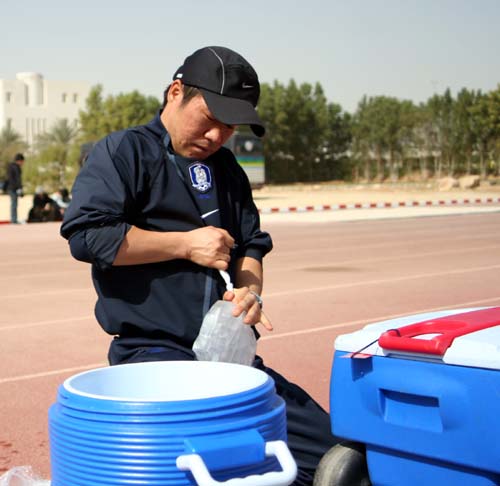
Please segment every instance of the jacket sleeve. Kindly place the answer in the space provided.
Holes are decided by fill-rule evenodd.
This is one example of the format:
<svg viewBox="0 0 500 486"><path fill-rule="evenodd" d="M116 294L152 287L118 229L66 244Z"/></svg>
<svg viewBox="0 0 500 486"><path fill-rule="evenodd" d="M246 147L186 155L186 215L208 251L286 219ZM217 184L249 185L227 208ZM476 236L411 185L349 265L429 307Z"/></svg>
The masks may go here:
<svg viewBox="0 0 500 486"><path fill-rule="evenodd" d="M126 219L134 200L134 181L137 176L135 167L133 150L128 150L126 141L124 141L124 132L112 135L98 143L92 151L77 177L72 190L72 201L66 209L60 235L69 240L71 252L76 259L94 264L102 270L111 267L122 241L131 225Z"/></svg>
<svg viewBox="0 0 500 486"><path fill-rule="evenodd" d="M248 177L241 166L237 162L231 153L231 160L225 166L235 179L236 183L227 183L233 192L233 199L237 201L239 225L238 231L239 235L238 247L235 256L238 258L246 256L251 257L261 262L264 256L273 249L273 243L271 237L267 232L261 230L259 213L254 201L250 184Z"/></svg>
<svg viewBox="0 0 500 486"><path fill-rule="evenodd" d="M244 202L242 209L242 221L241 228L243 243L240 251L239 247L236 253L238 257L246 256L251 257L261 262L265 255L273 249L273 243L271 237L267 232L261 230L260 225L260 219L258 211L252 198L251 197Z"/></svg>

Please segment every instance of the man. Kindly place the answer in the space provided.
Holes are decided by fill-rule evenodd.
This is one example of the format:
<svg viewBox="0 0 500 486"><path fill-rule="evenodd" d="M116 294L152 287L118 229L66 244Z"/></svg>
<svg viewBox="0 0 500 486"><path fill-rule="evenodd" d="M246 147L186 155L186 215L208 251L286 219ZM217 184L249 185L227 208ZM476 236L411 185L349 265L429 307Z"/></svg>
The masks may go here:
<svg viewBox="0 0 500 486"><path fill-rule="evenodd" d="M150 124L112 134L95 145L75 182L72 201L65 213L61 234L69 240L72 253L77 259L92 263L93 281L97 292L96 317L105 331L114 336L108 355L111 364L158 360L194 360L192 345L197 336L204 316L213 303L220 298L235 303L234 316L246 312L245 323L272 330L271 324L262 311L262 259L272 248L271 237L260 229L259 216L253 200L248 179L230 151L223 146L238 125L247 125L260 137L266 130L255 109L260 93L258 77L251 65L237 53L222 47L205 47L188 56L165 91L163 109ZM299 466L298 485L311 485L318 460L335 442L329 431L329 417L305 392L268 368L257 358L254 364L274 377L278 393L286 400L289 446ZM235 285L234 291L226 291L219 270L228 270Z"/></svg>
<svg viewBox="0 0 500 486"><path fill-rule="evenodd" d="M9 194L11 203L10 208L11 223L18 224L18 216L17 212L18 206L18 198L23 196L22 173L22 166L25 160L23 154L19 153L15 155L13 162L8 165L7 176L7 185L6 189Z"/></svg>

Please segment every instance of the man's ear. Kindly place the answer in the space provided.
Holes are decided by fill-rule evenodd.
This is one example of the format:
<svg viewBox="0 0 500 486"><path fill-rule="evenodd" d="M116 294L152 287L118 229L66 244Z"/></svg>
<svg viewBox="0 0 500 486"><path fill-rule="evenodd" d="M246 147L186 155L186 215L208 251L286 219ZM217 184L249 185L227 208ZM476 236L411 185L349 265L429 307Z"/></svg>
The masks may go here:
<svg viewBox="0 0 500 486"><path fill-rule="evenodd" d="M181 101L183 97L183 86L181 81L177 79L177 80L173 81L170 86L167 97L168 103L172 103L176 101Z"/></svg>

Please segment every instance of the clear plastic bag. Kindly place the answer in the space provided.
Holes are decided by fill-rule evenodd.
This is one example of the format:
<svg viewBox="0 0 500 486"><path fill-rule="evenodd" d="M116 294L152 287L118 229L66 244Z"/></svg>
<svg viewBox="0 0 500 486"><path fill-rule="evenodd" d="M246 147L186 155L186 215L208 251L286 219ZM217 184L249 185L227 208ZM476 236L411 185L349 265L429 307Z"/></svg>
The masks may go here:
<svg viewBox="0 0 500 486"><path fill-rule="evenodd" d="M219 300L214 303L205 316L198 336L195 341L193 346L193 350L200 361L218 361L248 365L252 364L255 357L256 349L256 339L252 327L243 323L245 313L236 318L232 314L235 305L231 302Z"/></svg>
<svg viewBox="0 0 500 486"><path fill-rule="evenodd" d="M0 477L0 486L50 486L50 481L41 479L34 474L31 466L19 466L11 469L5 473Z"/></svg>

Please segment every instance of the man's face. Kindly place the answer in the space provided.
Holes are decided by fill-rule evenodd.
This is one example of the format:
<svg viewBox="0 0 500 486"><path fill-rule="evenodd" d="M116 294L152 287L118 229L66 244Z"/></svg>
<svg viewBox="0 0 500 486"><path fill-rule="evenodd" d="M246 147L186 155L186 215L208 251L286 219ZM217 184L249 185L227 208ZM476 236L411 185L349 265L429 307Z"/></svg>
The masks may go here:
<svg viewBox="0 0 500 486"><path fill-rule="evenodd" d="M168 102L161 116L163 122L171 138L172 147L176 153L182 156L199 160L204 160L219 149L229 138L233 134L235 127L223 124L214 118L201 95L196 96L182 105L183 90L180 81L175 81L170 88L168 96Z"/></svg>

